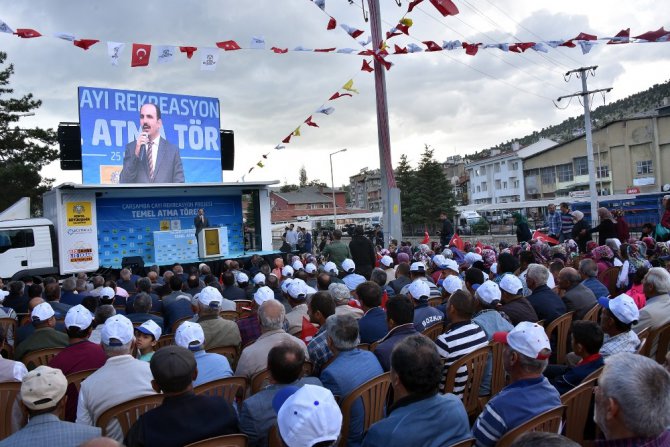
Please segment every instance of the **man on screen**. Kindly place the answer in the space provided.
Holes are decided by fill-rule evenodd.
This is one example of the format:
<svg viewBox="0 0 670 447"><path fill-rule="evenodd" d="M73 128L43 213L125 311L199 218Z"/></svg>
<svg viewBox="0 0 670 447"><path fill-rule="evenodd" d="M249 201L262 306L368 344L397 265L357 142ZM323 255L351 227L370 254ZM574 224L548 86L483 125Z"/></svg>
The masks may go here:
<svg viewBox="0 0 670 447"><path fill-rule="evenodd" d="M184 183L184 172L178 148L159 136L162 122L160 109L155 104L147 103L140 108L140 121L141 131L136 140L126 145L123 162L123 166L120 176L120 183Z"/></svg>
<svg viewBox="0 0 670 447"><path fill-rule="evenodd" d="M210 226L208 218L205 215L204 209L200 208L197 215L194 219L194 223L196 231L196 236L199 234L202 229Z"/></svg>

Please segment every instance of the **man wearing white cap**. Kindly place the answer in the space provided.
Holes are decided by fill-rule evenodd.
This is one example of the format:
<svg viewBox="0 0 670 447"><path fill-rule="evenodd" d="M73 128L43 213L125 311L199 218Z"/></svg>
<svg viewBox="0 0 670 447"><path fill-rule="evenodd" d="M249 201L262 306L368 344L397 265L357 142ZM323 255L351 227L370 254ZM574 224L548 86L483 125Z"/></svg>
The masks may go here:
<svg viewBox="0 0 670 447"><path fill-rule="evenodd" d="M359 319L363 316L364 312L362 309L350 305L351 297L352 299L351 292L345 284L333 283L328 286L328 291L335 301L336 307L335 313L338 315L348 314L353 316L354 318Z"/></svg>
<svg viewBox="0 0 670 447"><path fill-rule="evenodd" d="M434 325L443 325L444 314L435 307L429 306L428 302L428 298L430 294L430 289L428 285L428 281L417 280L410 284L408 288L408 295L412 300L415 307L414 314L414 324L417 331L422 332L430 327Z"/></svg>
<svg viewBox="0 0 670 447"><path fill-rule="evenodd" d="M66 375L86 370L97 370L105 364L107 358L100 345L90 342L89 338L92 331L93 316L88 309L81 305L76 305L69 310L65 317L65 325L70 345L56 355L49 363L50 367L59 369ZM78 392L76 386L70 386L68 390L68 398L66 407L65 420L72 422L76 420Z"/></svg>
<svg viewBox="0 0 670 447"><path fill-rule="evenodd" d="M316 290L318 286L316 276L317 278L317 266L312 262L307 262L305 266L304 270L308 277L305 280L306 284Z"/></svg>
<svg viewBox="0 0 670 447"><path fill-rule="evenodd" d="M489 401L473 426L472 432L478 446L494 446L504 434L537 415L561 405L560 395L542 374L547 366L551 353L550 344L543 327L531 322L521 322L510 333L500 333L494 334L493 340L504 344L504 367L510 378L510 384Z"/></svg>
<svg viewBox="0 0 670 447"><path fill-rule="evenodd" d="M355 272L356 268L356 265L352 259L345 259L342 263L342 268L345 272L342 278L343 282L348 286L349 290L355 290L358 285L366 281L365 277Z"/></svg>
<svg viewBox="0 0 670 447"><path fill-rule="evenodd" d="M196 302L198 315L196 322L201 326L205 336L205 349L223 346L240 346L241 342L240 330L235 322L220 317L221 305L224 300L220 292L215 287L207 286L198 294Z"/></svg>
<svg viewBox="0 0 670 447"><path fill-rule="evenodd" d="M222 297L232 301L237 300L242 300L247 299L246 291L236 285L236 280L234 275L231 271L227 271L222 273L223 288L224 286Z"/></svg>
<svg viewBox="0 0 670 447"><path fill-rule="evenodd" d="M422 262L413 262L410 266L410 277L411 283L406 285L400 290L400 294L407 295L409 287L413 282L418 281L424 281L429 286L430 292L429 298L441 297L441 293L438 287L431 281L426 277L426 272L427 270L425 264Z"/></svg>
<svg viewBox="0 0 670 447"><path fill-rule="evenodd" d="M639 311L635 302L628 294L622 294L612 299L605 297L600 298L599 302L603 309L601 316L601 328L605 334L604 341L599 353L604 357L622 352L636 352L640 345L640 341L636 333L632 330L632 326L639 320Z"/></svg>
<svg viewBox="0 0 670 447"><path fill-rule="evenodd" d="M523 285L520 279L514 275L504 275L501 279L499 283L501 294L501 301L502 305L501 309L509 318L514 326L522 321L537 322L539 319L535 310L528 300L523 295Z"/></svg>
<svg viewBox="0 0 670 447"><path fill-rule="evenodd" d="M288 322L288 333L292 335L299 335L302 329L303 318L308 318L308 308L306 303L308 295L311 295L317 291L308 287L304 281L300 280L293 280L287 288L288 294L288 302L292 309L289 313L286 314L286 319Z"/></svg>
<svg viewBox="0 0 670 447"><path fill-rule="evenodd" d="M92 427L61 421L59 417L65 405L66 400L65 396L68 384L67 380L61 371L47 366L39 366L24 377L20 393L21 401L29 416L28 423L24 428L0 442L2 447L14 447L35 446L66 447L80 445L88 440L101 436L101 429L97 427Z"/></svg>
<svg viewBox="0 0 670 447"><path fill-rule="evenodd" d="M148 363L134 358L135 346L134 329L132 323L124 315L116 315L107 319L101 333L101 345L108 358L104 366L99 369L82 382L78 402L76 423L88 425L95 425L98 419L105 411L114 406L132 399L156 393L151 386L152 374ZM119 422L115 419L109 423L106 432L108 436L120 442L124 439Z"/></svg>
<svg viewBox="0 0 670 447"><path fill-rule="evenodd" d="M204 348L206 340L202 327L198 323L188 322L184 322L178 328L175 334L175 344L185 348L193 352L197 365L198 376L193 380L193 386L195 387L202 384L232 376L233 374L229 361L225 356L213 353L207 353Z"/></svg>
<svg viewBox="0 0 670 447"><path fill-rule="evenodd" d="M56 322L54 309L47 303L44 302L34 307L31 313L31 318L35 331L17 347L14 354L16 360L21 360L24 356L30 352L41 349L64 347L68 346L68 338L66 334L55 330Z"/></svg>

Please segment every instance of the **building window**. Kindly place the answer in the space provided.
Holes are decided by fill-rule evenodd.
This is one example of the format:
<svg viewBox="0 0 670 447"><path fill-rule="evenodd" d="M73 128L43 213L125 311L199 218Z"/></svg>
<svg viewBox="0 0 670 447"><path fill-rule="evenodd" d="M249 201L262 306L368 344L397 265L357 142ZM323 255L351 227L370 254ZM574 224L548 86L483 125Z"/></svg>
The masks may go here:
<svg viewBox="0 0 670 447"><path fill-rule="evenodd" d="M516 171L518 168L518 162L512 162L511 165L511 169L512 171Z"/></svg>
<svg viewBox="0 0 670 447"><path fill-rule="evenodd" d="M33 229L19 229L17 230L4 230L0 231L0 253L3 253L10 249L31 247L35 246L34 239Z"/></svg>
<svg viewBox="0 0 670 447"><path fill-rule="evenodd" d="M494 166L494 173L499 173L500 171L500 165L499 163L495 163Z"/></svg>
<svg viewBox="0 0 670 447"><path fill-rule="evenodd" d="M556 166L557 178L559 182L568 182L573 181L573 168L572 164L564 164Z"/></svg>
<svg viewBox="0 0 670 447"><path fill-rule="evenodd" d="M575 173L575 175L587 175L589 174L588 169L588 164L587 157L580 157L574 159Z"/></svg>
<svg viewBox="0 0 670 447"><path fill-rule="evenodd" d="M476 187L476 192L479 193L481 192L481 187L479 186Z"/></svg>
<svg viewBox="0 0 670 447"><path fill-rule="evenodd" d="M503 189L507 189L508 182L507 184L507 182L503 182L502 187Z"/></svg>
<svg viewBox="0 0 670 447"><path fill-rule="evenodd" d="M500 189L501 187L501 180L495 180L495 185L496 189Z"/></svg>
<svg viewBox="0 0 670 447"><path fill-rule="evenodd" d="M481 166L480 170L479 171L479 175L485 175L486 173L486 168L485 166Z"/></svg>
<svg viewBox="0 0 670 447"><path fill-rule="evenodd" d="M519 180L514 180L513 183L513 188L518 189L520 185L519 184Z"/></svg>
<svg viewBox="0 0 670 447"><path fill-rule="evenodd" d="M637 161L636 164L636 171L637 175L640 175L653 174L653 167L652 160L644 160L642 161Z"/></svg>
<svg viewBox="0 0 670 447"><path fill-rule="evenodd" d="M487 190L487 184L486 182L482 182L482 183L481 187L482 191L486 192Z"/></svg>
<svg viewBox="0 0 670 447"><path fill-rule="evenodd" d="M609 169L608 165L603 165L605 166L601 166L597 167L597 177L600 178L604 178L609 177Z"/></svg>
<svg viewBox="0 0 670 447"><path fill-rule="evenodd" d="M542 184L555 184L556 180L555 168L552 166L553 167L542 168L541 170L541 174Z"/></svg>

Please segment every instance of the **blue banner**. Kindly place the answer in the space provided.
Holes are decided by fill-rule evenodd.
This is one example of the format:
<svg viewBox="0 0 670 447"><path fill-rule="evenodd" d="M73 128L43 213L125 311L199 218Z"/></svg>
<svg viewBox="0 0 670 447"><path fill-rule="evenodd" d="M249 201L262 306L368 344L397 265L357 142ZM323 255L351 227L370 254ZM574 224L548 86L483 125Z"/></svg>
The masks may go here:
<svg viewBox="0 0 670 447"><path fill-rule="evenodd" d="M122 257L141 256L146 264L156 264L154 232L171 230L176 232L190 230L184 236L184 244L195 244L195 230L194 219L199 208L203 208L211 227L227 227L229 256L242 256L244 248L243 223L241 196L200 196L194 197L128 198L97 198L96 203L97 225L100 266L105 267L121 268ZM165 264L197 262L197 247L184 246L174 252L174 258ZM193 238L189 237L193 230Z"/></svg>
<svg viewBox="0 0 670 447"><path fill-rule="evenodd" d="M215 98L89 87L79 87L79 112L82 144L83 184L145 183L191 183L222 182L220 139L220 115L219 100ZM152 146L156 152L151 156L151 148L147 149L145 144L138 154L135 143L143 133L150 135L154 130L159 133L160 141L155 140L158 147ZM140 115L145 115L154 122L147 124ZM147 104L154 104L155 108L151 106L142 107Z"/></svg>

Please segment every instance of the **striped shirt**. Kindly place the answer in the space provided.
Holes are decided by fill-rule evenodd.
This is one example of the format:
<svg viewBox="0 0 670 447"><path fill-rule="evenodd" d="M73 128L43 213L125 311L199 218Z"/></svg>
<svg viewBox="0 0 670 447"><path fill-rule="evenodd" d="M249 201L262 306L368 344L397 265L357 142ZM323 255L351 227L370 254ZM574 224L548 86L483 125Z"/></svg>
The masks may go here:
<svg viewBox="0 0 670 447"><path fill-rule="evenodd" d="M465 321L452 324L448 331L443 334L439 335L435 342L439 353L445 360L443 375L446 376L449 367L463 356L488 345L488 340L484 331L476 324L471 321ZM463 366L457 372L455 379L453 395L454 394L459 396L463 394L468 375L467 367ZM445 385L443 381L440 385L440 391L444 392Z"/></svg>
<svg viewBox="0 0 670 447"><path fill-rule="evenodd" d="M429 287L430 291L429 299L442 296L439 288L433 282L429 280L425 277L420 277L414 280L416 281L421 280L426 281ZM402 295L408 295L408 291L410 283L406 284L408 285L403 286L399 293Z"/></svg>
<svg viewBox="0 0 670 447"><path fill-rule="evenodd" d="M565 237L571 238L572 229L574 225L574 221L570 212L566 213L561 213L561 224L562 222L561 231Z"/></svg>

